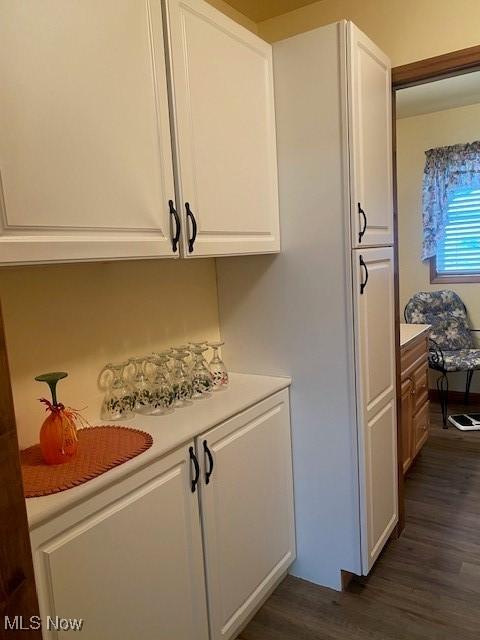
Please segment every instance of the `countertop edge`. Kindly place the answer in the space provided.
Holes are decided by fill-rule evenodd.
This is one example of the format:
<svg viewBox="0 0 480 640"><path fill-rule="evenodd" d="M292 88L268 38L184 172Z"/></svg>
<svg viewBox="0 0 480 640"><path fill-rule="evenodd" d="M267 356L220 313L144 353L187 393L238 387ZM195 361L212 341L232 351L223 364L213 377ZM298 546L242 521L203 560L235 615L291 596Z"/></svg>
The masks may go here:
<svg viewBox="0 0 480 640"><path fill-rule="evenodd" d="M409 345L413 341L422 335L430 331L432 325L426 324L420 324L416 325L412 323L400 323L400 347L401 349ZM412 335L408 337L405 341L402 341L401 334L402 326L414 327L418 327L418 331Z"/></svg>

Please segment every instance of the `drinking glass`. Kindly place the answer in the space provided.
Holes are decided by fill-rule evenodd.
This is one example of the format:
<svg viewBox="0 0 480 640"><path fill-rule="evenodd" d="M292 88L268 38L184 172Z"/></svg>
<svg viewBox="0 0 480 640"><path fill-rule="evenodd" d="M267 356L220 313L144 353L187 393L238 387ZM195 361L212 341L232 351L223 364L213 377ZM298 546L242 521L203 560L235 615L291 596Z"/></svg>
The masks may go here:
<svg viewBox="0 0 480 640"><path fill-rule="evenodd" d="M150 414L154 409L152 403L152 387L145 369L146 361L146 357L133 357L135 358L130 358L128 362L131 373L131 383L133 399L133 410L139 414Z"/></svg>
<svg viewBox="0 0 480 640"><path fill-rule="evenodd" d="M111 420L119 420L131 418L133 416L132 405L133 403L130 389L125 377L125 372L128 362L123 362L118 364L108 363L99 375L99 382L100 386L104 386L105 374L110 373L110 378L102 405L101 412L101 418L106 421Z"/></svg>
<svg viewBox="0 0 480 640"><path fill-rule="evenodd" d="M203 355L208 348L204 346L191 348L194 359L193 365L191 373L193 396L195 398L199 398L209 396L213 389L213 378L209 370L205 359Z"/></svg>
<svg viewBox="0 0 480 640"><path fill-rule="evenodd" d="M148 357L147 362L153 370L151 381L151 393L152 391L151 403L154 414L161 414L169 412L173 407L175 400L174 391L169 379L169 375L167 367L169 356L168 352L161 352Z"/></svg>
<svg viewBox="0 0 480 640"><path fill-rule="evenodd" d="M173 358L172 383L175 400L175 406L180 407L190 404L192 396L192 386L190 377L185 360L189 357L189 352L185 350L180 350L174 349L170 352Z"/></svg>
<svg viewBox="0 0 480 640"><path fill-rule="evenodd" d="M209 346L213 349L213 356L209 363L209 368L212 375L214 388L215 391L226 388L229 383L229 376L225 365L219 354L219 349L224 345L224 341L219 341L215 342L208 342Z"/></svg>

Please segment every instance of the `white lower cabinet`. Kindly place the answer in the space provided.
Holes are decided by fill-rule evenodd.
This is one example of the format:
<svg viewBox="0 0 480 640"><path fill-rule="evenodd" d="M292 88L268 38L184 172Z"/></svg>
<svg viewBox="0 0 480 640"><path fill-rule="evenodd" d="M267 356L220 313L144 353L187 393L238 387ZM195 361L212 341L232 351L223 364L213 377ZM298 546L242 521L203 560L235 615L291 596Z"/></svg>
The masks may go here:
<svg viewBox="0 0 480 640"><path fill-rule="evenodd" d="M71 631L47 628L48 618L83 619L83 626L79 636L85 640L208 640L220 638L232 638L288 569L295 555L288 391L281 391L187 444L32 530L31 537L44 640L71 637Z"/></svg>
<svg viewBox="0 0 480 640"><path fill-rule="evenodd" d="M59 532L34 550L37 583L44 625L47 615L83 619L82 639L92 640L133 640L137 638L144 640L204 640L208 638L201 535L197 495L191 491L191 470L188 445L157 462L151 478L128 492L129 487L117 486L118 497L87 517ZM44 628L44 638L66 638L72 635L69 631L57 633ZM56 527L63 527L60 517Z"/></svg>
<svg viewBox="0 0 480 640"><path fill-rule="evenodd" d="M239 416L213 429L196 441L204 477L201 489L202 519L212 640L232 639L285 573L295 557L292 475L288 391L274 396Z"/></svg>

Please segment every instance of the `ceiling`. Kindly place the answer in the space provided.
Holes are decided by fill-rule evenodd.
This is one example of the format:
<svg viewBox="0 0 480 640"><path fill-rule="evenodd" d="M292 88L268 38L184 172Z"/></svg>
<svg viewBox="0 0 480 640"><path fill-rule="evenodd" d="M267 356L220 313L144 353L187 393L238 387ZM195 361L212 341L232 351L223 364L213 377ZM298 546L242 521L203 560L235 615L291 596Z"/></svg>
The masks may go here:
<svg viewBox="0 0 480 640"><path fill-rule="evenodd" d="M225 0L228 4L255 22L259 22L288 12L313 3L316 0Z"/></svg>
<svg viewBox="0 0 480 640"><path fill-rule="evenodd" d="M480 103L480 70L462 75L404 89L397 92L396 111L398 119L474 104Z"/></svg>

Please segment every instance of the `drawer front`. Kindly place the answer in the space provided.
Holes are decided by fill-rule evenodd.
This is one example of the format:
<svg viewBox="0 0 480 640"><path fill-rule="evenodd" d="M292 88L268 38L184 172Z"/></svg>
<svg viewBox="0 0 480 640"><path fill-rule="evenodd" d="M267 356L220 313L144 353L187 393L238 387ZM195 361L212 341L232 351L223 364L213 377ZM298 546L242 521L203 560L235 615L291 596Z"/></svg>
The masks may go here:
<svg viewBox="0 0 480 640"><path fill-rule="evenodd" d="M429 429L429 404L427 401L414 417L414 456L418 453L428 439Z"/></svg>
<svg viewBox="0 0 480 640"><path fill-rule="evenodd" d="M414 383L414 412L418 412L424 404L428 402L428 364L424 363L413 371L411 377Z"/></svg>
<svg viewBox="0 0 480 640"><path fill-rule="evenodd" d="M406 473L412 462L413 458L413 405L414 399L413 388L413 382L411 378L407 378L401 385L401 419L400 423L402 446L402 457L403 473Z"/></svg>
<svg viewBox="0 0 480 640"><path fill-rule="evenodd" d="M415 363L420 359L427 360L428 352L428 336L424 336L401 349L401 369L402 375Z"/></svg>

